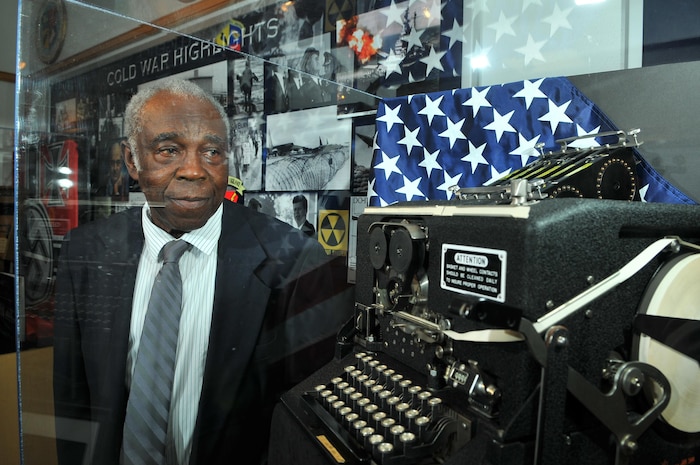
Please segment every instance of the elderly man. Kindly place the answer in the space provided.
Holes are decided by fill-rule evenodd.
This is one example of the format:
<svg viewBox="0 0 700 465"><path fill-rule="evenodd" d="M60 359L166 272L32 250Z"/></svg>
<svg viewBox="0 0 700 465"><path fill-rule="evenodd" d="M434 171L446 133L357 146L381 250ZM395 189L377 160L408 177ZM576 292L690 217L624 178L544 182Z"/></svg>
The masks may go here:
<svg viewBox="0 0 700 465"><path fill-rule="evenodd" d="M56 296L54 386L59 464L198 464L261 463L265 460L271 411L281 392L297 383L328 360L336 330L351 313L351 305L336 307L346 299L341 281L332 281L334 269L319 244L282 222L248 208L224 200L228 173L229 125L222 106L190 81L170 79L138 92L127 106L125 116L127 141L121 146L129 174L139 182L147 201L145 205L75 229L66 236L59 265ZM178 257L165 259L174 247Z"/></svg>

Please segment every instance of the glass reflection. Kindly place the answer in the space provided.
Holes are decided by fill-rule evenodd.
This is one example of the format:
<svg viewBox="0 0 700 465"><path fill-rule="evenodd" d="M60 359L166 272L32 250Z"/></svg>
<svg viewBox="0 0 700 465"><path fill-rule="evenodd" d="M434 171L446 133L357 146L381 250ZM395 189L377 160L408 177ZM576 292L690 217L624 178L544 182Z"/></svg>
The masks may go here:
<svg viewBox="0 0 700 465"><path fill-rule="evenodd" d="M355 2L184 0L150 1L135 0L51 1L22 1L18 52L23 64L18 79L16 136L3 137L0 170L3 205L0 214L0 255L3 255L4 339L18 337L21 353L24 463L55 463L52 390L52 357L56 267L64 235L73 228L142 205L145 197L137 180L130 178L116 148L124 141L124 106L139 89L172 75L198 83L224 106L231 128L228 197L293 225L295 198L302 192L307 199L306 220L313 225L328 255L345 256L349 282L354 274L351 235L320 236L324 220L352 219L351 202L364 199L372 190L370 175L374 153L375 119L381 99L558 75L570 76L632 68L670 60L662 38L652 45L644 43L654 30L645 17L654 2L454 1L387 1L359 0ZM694 144L689 135L676 143L691 154ZM681 46L698 38L680 36L671 43ZM685 60L699 59L691 47L683 48ZM17 211L17 231L12 231L13 206ZM18 303L6 298L16 291L22 297ZM669 170L680 176L683 167L669 166ZM13 177L13 154L18 175Z"/></svg>

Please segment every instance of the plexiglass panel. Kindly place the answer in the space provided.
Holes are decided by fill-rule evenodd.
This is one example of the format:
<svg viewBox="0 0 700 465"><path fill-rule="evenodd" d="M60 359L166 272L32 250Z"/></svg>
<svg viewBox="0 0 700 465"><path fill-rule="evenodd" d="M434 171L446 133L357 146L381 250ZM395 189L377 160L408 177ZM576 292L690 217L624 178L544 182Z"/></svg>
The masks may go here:
<svg viewBox="0 0 700 465"><path fill-rule="evenodd" d="M146 198L137 180L130 176L119 145L125 141L125 108L136 93L172 75L197 84L223 107L230 130L229 138L227 199L258 210L297 228L307 223L326 254L342 266L337 302L338 315L352 314L352 288L357 272L354 253L357 219L372 194L373 157L395 157L376 150L377 109L384 99L556 76L577 76L638 68L644 64L647 31L646 2L631 0L586 1L522 0L291 0L239 1L217 0L92 0L20 1L16 128L3 130L0 142L0 255L2 259L4 339L16 337L21 350L20 377L22 460L27 465L58 463L55 440L73 441L88 464L95 453L89 438L99 434L99 424L85 420L59 432L54 426L53 359L57 268L65 235L73 229L143 205ZM669 162L661 153L670 144L656 133L649 156L684 188L693 189L692 173L698 173L695 145L688 133L669 150L683 153L682 163ZM384 113L379 119L406 145L413 143L414 130ZM299 194L306 198L305 218L299 219L294 205ZM424 116L433 117L442 110L426 106ZM379 173L388 176L397 171L385 164ZM587 80L593 93L606 87ZM687 46L682 56L699 59ZM6 298L6 288L20 299ZM688 36L673 39L687 45ZM13 206L17 228L13 228Z"/></svg>

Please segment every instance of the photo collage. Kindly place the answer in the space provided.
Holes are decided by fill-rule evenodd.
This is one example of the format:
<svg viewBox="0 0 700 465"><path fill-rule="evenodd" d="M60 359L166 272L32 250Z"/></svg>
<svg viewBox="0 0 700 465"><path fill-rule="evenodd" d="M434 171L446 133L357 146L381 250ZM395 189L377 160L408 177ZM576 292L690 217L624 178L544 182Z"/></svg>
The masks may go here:
<svg viewBox="0 0 700 465"><path fill-rule="evenodd" d="M236 200L273 216L317 237L329 254L347 255L351 218L351 198L366 198L374 148L374 116L381 98L440 90L440 81L452 73L430 57L440 51L440 0L392 2L382 8L359 1L327 2L325 10L318 8L318 2L297 1L268 5L210 26L191 37L179 36L172 41L138 53L54 86L54 130L65 138L82 140L80 157L90 173L91 181L79 183L83 196L102 205L81 217L105 215L144 202L137 183L130 178L120 157L119 145L123 138L123 112L130 97L141 88L174 75L195 82L209 92L226 108L231 129L229 183Z"/></svg>

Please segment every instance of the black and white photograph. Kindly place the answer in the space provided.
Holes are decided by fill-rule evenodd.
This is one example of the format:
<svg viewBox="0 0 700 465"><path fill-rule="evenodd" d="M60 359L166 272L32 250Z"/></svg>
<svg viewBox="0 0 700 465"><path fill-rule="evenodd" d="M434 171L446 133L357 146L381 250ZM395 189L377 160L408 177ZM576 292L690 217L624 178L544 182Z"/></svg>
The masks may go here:
<svg viewBox="0 0 700 465"><path fill-rule="evenodd" d="M126 104L133 93L128 91L123 93L109 93L99 97L99 132L98 137L101 142L108 141L123 136L124 127L123 126L123 115Z"/></svg>
<svg viewBox="0 0 700 465"><path fill-rule="evenodd" d="M330 51L323 54L323 72L322 76L326 81L334 103L338 104L338 114L339 116L349 113L342 108L347 107L348 99L353 91L354 79L354 53L347 47L332 48Z"/></svg>
<svg viewBox="0 0 700 465"><path fill-rule="evenodd" d="M127 103L133 93L129 88L123 92L100 95L98 101L99 127L95 168L96 189L93 193L98 197L109 198L113 202L120 202L127 201L129 197L129 192L138 190L138 183L129 176L121 155L121 144L124 133L123 115Z"/></svg>
<svg viewBox="0 0 700 465"><path fill-rule="evenodd" d="M57 103L55 109L54 126L56 132L63 133L74 133L77 129L77 106L75 98L71 98Z"/></svg>
<svg viewBox="0 0 700 465"><path fill-rule="evenodd" d="M357 101L354 106L342 109L347 113L358 111L365 112L378 104L378 99L414 93L419 89L423 92L437 89L437 83L424 83L428 80L436 81L443 66L440 62L440 2L436 0L429 0L425 2L392 2L392 6L357 15L347 20L342 19L337 22L337 47L346 47L354 52L354 88L367 94L358 93L352 96ZM375 101L369 95L378 97Z"/></svg>
<svg viewBox="0 0 700 465"><path fill-rule="evenodd" d="M272 57L266 62L264 68L265 72L264 85L265 92L264 99L264 110L267 115L287 112L290 108L289 81L290 73L287 64L286 56L283 53Z"/></svg>
<svg viewBox="0 0 700 465"><path fill-rule="evenodd" d="M248 192L245 197L245 205L256 210L274 217L293 226L308 235L317 238L318 198L317 192L308 192L296 191L298 192L280 193L266 193L260 192L254 193Z"/></svg>
<svg viewBox="0 0 700 465"><path fill-rule="evenodd" d="M298 0L294 2L280 2L275 9L275 14L278 19L278 39L277 46L281 49L288 53L298 50L303 50L308 47L313 46L318 47L317 40L323 35L323 9L319 7L318 3L312 0Z"/></svg>
<svg viewBox="0 0 700 465"><path fill-rule="evenodd" d="M193 81L219 101L224 108L229 109L229 102L227 76L228 63L223 60L218 62L176 74L169 75L168 77L176 77ZM155 80L139 85L139 89L150 86L161 80Z"/></svg>
<svg viewBox="0 0 700 465"><path fill-rule="evenodd" d="M353 195L367 195L370 172L374 148L375 128L375 124L355 124L354 129L352 174L351 189Z"/></svg>
<svg viewBox="0 0 700 465"><path fill-rule="evenodd" d="M100 171L98 175L98 188L95 194L98 197L108 198L115 202L124 202L128 200L131 185L133 184L123 159L121 145L124 139L120 138L113 138L100 144L101 148L104 152L101 156Z"/></svg>
<svg viewBox="0 0 700 465"><path fill-rule="evenodd" d="M329 106L309 110L271 115L267 118L267 133L266 140L267 154L264 187L266 191L342 190L349 190L351 167L350 158L352 130L351 121L346 119L337 119L335 106Z"/></svg>
<svg viewBox="0 0 700 465"><path fill-rule="evenodd" d="M245 114L250 115L255 112L263 111L264 107L264 71L263 60L255 57L246 57L233 60L234 85L233 100L236 115Z"/></svg>
<svg viewBox="0 0 700 465"><path fill-rule="evenodd" d="M229 169L230 174L241 180L246 190L261 190L262 186L263 146L262 136L263 132L262 113L257 113L251 116L242 115L234 117L230 121L232 136L231 152L232 164Z"/></svg>
<svg viewBox="0 0 700 465"><path fill-rule="evenodd" d="M123 135L123 114L125 103L124 98L119 98L113 93L98 97L98 124L99 128L97 146L96 161L93 174L97 187L92 193L98 197L109 198L113 200L123 201L128 199L129 188L132 181L122 160L120 142Z"/></svg>
<svg viewBox="0 0 700 465"><path fill-rule="evenodd" d="M351 90L353 75L352 55L346 50L337 50L323 51L315 47L307 47L301 55L293 55L289 57L282 53L271 57L265 65L265 113L271 114L326 105L335 105L342 97L344 91Z"/></svg>
<svg viewBox="0 0 700 465"><path fill-rule="evenodd" d="M291 52L286 52L286 59L289 71L288 79L289 109L294 110L313 108L321 106L336 104L338 87L335 83L326 78L326 61L328 56L329 63L328 70L333 72L330 59L330 34L324 34L312 42Z"/></svg>

